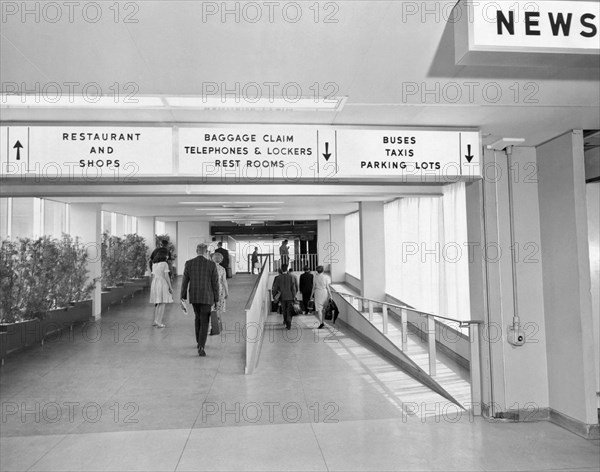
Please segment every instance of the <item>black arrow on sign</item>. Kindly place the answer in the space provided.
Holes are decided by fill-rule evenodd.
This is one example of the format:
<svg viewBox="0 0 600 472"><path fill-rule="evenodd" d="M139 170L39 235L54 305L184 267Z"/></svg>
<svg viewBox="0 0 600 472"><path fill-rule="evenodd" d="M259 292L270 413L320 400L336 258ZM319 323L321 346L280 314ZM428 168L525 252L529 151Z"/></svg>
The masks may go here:
<svg viewBox="0 0 600 472"><path fill-rule="evenodd" d="M471 144L467 145L467 154L465 157L468 163L472 162L471 161L474 157L471 152Z"/></svg>
<svg viewBox="0 0 600 472"><path fill-rule="evenodd" d="M323 155L326 161L328 161L331 156L331 152L330 154L328 148L329 147L329 143L327 141L325 144L325 153Z"/></svg>
<svg viewBox="0 0 600 472"><path fill-rule="evenodd" d="M20 149L23 148L23 147L19 140L17 140L17 141L13 147L17 149L16 158L16 160L20 160Z"/></svg>

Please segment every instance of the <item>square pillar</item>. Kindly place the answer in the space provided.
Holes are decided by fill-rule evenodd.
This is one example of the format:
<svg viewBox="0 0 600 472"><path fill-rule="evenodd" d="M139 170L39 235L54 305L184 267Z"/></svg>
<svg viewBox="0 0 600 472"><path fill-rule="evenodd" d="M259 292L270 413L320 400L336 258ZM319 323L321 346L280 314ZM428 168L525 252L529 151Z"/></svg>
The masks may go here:
<svg viewBox="0 0 600 472"><path fill-rule="evenodd" d="M92 293L93 311L94 318L99 319L101 312L101 284L100 282L102 262L101 257L102 230L101 225L101 205L94 203L78 203L69 205L69 232L73 237L78 236L83 244L87 247L88 257L88 281L98 280Z"/></svg>
<svg viewBox="0 0 600 472"><path fill-rule="evenodd" d="M583 140L582 132L577 130L556 138L538 147L538 185L541 231L541 250L543 265L543 277L550 409L586 425L598 425L596 398L595 356L591 294L590 259L589 252Z"/></svg>
<svg viewBox="0 0 600 472"><path fill-rule="evenodd" d="M345 283L345 215L330 215L329 227L329 237L319 234L319 248L323 254L323 258L319 257L319 261L323 266L325 261L329 264L332 282L337 283Z"/></svg>
<svg viewBox="0 0 600 472"><path fill-rule="evenodd" d="M331 232L329 220L317 220L317 265L323 265L325 272L331 272L331 253L330 232Z"/></svg>
<svg viewBox="0 0 600 472"><path fill-rule="evenodd" d="M151 253L155 247L155 224L154 217L137 217L137 234L144 238L145 242L149 249L148 251L147 258L149 259ZM147 275L149 272L149 267L147 267Z"/></svg>
<svg viewBox="0 0 600 472"><path fill-rule="evenodd" d="M361 294L364 297L376 300L385 300L385 262L386 258L385 249L384 218L384 209L383 202L360 202L359 207L360 243L361 277L361 283L362 287Z"/></svg>

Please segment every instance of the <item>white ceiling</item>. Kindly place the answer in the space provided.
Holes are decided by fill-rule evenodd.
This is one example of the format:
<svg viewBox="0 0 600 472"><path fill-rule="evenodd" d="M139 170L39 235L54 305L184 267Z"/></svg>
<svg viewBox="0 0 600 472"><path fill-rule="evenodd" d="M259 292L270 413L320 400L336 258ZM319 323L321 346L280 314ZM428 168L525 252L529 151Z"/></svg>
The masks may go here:
<svg viewBox="0 0 600 472"><path fill-rule="evenodd" d="M202 5L224 5L220 2L172 1L121 2L119 22L114 20L114 2L102 2L102 18L96 23L82 19L81 7L75 7L73 23L68 21L66 6L61 20L54 23L28 15L24 21L17 15L9 16L0 25L0 80L4 86L12 83L31 91L55 82L67 93L66 83L75 82L74 90L79 93L85 84L97 83L106 94L117 88L126 94L125 84L135 84L135 96L201 95L211 83L230 90L253 83L273 82L275 95L282 95L284 84L296 83L304 95L312 96L316 87L322 96L332 91L348 99L340 112L178 110L174 109L126 110L79 110L51 108L0 108L2 122L51 122L196 123L286 123L420 127L453 126L481 129L485 145L502 137L525 138L525 145L535 146L571 129L600 129L600 72L596 67L566 68L561 61L550 67L463 67L454 64L453 26L442 18L449 2L355 1L319 2L319 22L313 20L315 2L299 2L303 17L297 22L285 21L279 8L270 23L265 2L254 2L263 7L263 19L255 23L227 16L224 21L217 15L202 18ZM141 215L163 208L172 215L181 211L174 203L147 195L135 199L103 200L106 206L130 205ZM298 217L347 211L351 202L336 197L334 191L327 199L297 206ZM440 12L440 16L403 15L407 3ZM36 192L69 195L84 188L47 187ZM172 195L186 195L184 186L169 186ZM231 187L210 190L216 197L233 192ZM135 23L124 23L124 15L132 12ZM140 195L141 187L125 190L128 195ZM352 198L357 202L369 194L356 193ZM10 2L23 7L41 2ZM326 14L333 14L334 23L324 21ZM247 2L226 2L230 7L239 3L241 9ZM263 96L269 96L268 86L262 86ZM311 191L327 195L321 186ZM499 89L501 96L496 100L491 94ZM417 86L417 94L406 94ZM379 198L392 198L393 192ZM454 100L458 90L462 98Z"/></svg>

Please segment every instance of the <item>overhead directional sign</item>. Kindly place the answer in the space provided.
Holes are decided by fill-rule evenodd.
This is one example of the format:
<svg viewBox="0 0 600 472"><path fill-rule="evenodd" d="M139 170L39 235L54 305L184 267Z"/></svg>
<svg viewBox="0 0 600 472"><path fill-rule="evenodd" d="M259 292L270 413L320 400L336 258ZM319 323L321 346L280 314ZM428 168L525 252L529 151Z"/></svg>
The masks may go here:
<svg viewBox="0 0 600 472"><path fill-rule="evenodd" d="M141 176L163 178L200 178L204 181L251 182L270 181L332 183L338 180L362 181L427 182L441 183L481 178L479 131L467 131L392 129L361 129L350 127L274 125L241 125L221 127L136 127L20 126L0 127L0 172L3 177L28 175L45 176L57 180L93 180L111 178L123 182L132 181Z"/></svg>
<svg viewBox="0 0 600 472"><path fill-rule="evenodd" d="M234 181L287 180L371 179L405 181L441 181L463 177L476 178L481 175L479 153L480 141L478 132L381 129L368 130L349 128L285 126L263 126L257 127L223 128L183 128L179 130L179 173Z"/></svg>
<svg viewBox="0 0 600 472"><path fill-rule="evenodd" d="M0 128L1 145L0 150L0 173L4 176L32 174L54 178L95 180L101 178L113 178L123 181L132 180L141 175L173 175L172 156L172 128L130 127L100 127L57 126L41 127L12 126Z"/></svg>

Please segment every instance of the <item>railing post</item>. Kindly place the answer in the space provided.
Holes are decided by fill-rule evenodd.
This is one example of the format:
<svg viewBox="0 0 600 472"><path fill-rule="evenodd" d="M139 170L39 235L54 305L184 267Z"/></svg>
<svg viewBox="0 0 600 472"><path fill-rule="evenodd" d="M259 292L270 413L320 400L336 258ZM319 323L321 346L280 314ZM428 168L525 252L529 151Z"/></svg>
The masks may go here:
<svg viewBox="0 0 600 472"><path fill-rule="evenodd" d="M368 301L369 320L369 321L373 321L373 301L371 300Z"/></svg>
<svg viewBox="0 0 600 472"><path fill-rule="evenodd" d="M405 351L407 350L407 340L408 336L407 327L407 312L405 309L401 309L401 315L402 337L402 350Z"/></svg>
<svg viewBox="0 0 600 472"><path fill-rule="evenodd" d="M471 402L473 415L480 416L482 407L481 404L482 399L481 388L481 370L480 355L479 332L479 325L476 323L470 323L469 328L470 354L470 373L471 395Z"/></svg>
<svg viewBox="0 0 600 472"><path fill-rule="evenodd" d="M430 376L436 376L436 350L435 327L435 320L433 316L427 315L427 332L428 342L429 364L429 372Z"/></svg>
<svg viewBox="0 0 600 472"><path fill-rule="evenodd" d="M388 307L386 304L382 304L383 325L383 334L387 334L388 332Z"/></svg>

